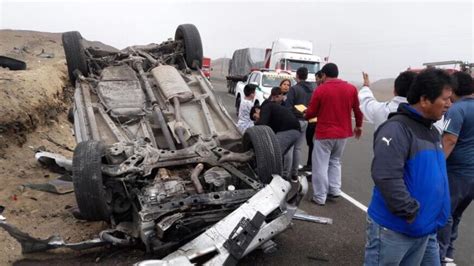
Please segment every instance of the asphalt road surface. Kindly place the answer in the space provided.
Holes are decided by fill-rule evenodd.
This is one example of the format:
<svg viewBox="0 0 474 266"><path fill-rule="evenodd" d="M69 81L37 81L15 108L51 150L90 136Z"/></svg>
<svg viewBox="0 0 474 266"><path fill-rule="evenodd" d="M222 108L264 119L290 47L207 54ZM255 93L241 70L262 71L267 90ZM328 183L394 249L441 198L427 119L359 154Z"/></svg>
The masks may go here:
<svg viewBox="0 0 474 266"><path fill-rule="evenodd" d="M312 204L309 200L310 191L299 207L310 214L334 219L334 225L323 225L306 222L295 221L293 226L275 239L278 245L278 251L270 254L264 254L259 250L253 252L241 261L242 265L252 264L263 265L362 265L365 241L366 213L345 198L340 198L335 201L329 201L323 207ZM373 183L370 176L370 167L372 156L372 147L373 125L365 123L364 127L363 136L360 140L350 139L345 149L342 166L343 183L342 188L345 193L365 206L368 206L372 193ZM457 265L474 265L474 254L472 245L474 244L474 207L470 206L463 216L459 230L459 237L455 244L456 250L455 258ZM213 79L212 82L217 96L221 99L231 116L237 118L234 105L235 98L226 91L225 80Z"/></svg>

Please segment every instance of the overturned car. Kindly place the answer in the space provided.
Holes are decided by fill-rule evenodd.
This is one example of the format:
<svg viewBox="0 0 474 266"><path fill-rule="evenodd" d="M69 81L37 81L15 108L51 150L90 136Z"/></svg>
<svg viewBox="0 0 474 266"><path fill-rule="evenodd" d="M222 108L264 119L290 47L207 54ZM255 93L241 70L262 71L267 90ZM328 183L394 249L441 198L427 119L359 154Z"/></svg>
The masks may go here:
<svg viewBox="0 0 474 266"><path fill-rule="evenodd" d="M162 43L128 47L122 50L83 39L78 32L65 32L62 37L70 80L75 87L74 104L70 114L77 143L72 160L72 172L75 194L81 218L87 220L102 220L110 223L110 229L103 231L95 242L79 246L52 239L43 241L39 248L28 248L30 252L63 246L75 248L94 246L104 243L123 246L139 245L160 258L178 263L199 261L214 264L234 262L258 247L268 245L270 239L287 228L307 187L306 179L301 177L300 182L291 183L281 179L282 157L273 130L264 126L251 127L242 136L222 104L214 95L212 86L200 69L202 62L202 45L199 33L194 25L184 24L177 28L174 39ZM144 261L144 265L157 263L159 261Z"/></svg>

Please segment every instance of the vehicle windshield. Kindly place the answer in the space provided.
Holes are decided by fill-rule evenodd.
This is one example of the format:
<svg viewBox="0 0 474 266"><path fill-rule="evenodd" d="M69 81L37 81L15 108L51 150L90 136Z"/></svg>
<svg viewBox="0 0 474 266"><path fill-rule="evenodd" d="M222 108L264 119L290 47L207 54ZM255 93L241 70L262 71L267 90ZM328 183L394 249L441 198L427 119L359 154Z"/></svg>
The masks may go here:
<svg viewBox="0 0 474 266"><path fill-rule="evenodd" d="M291 83L291 85L294 85L296 83L292 76L286 75L282 75L267 73L263 75L262 80L262 86L267 87L275 87L279 86L282 80L286 79L290 79Z"/></svg>
<svg viewBox="0 0 474 266"><path fill-rule="evenodd" d="M307 68L309 73L313 73L313 74L320 70L320 63L318 62L313 62L294 60L287 60L287 64L286 69L289 71L295 71L299 68L301 67L305 67Z"/></svg>

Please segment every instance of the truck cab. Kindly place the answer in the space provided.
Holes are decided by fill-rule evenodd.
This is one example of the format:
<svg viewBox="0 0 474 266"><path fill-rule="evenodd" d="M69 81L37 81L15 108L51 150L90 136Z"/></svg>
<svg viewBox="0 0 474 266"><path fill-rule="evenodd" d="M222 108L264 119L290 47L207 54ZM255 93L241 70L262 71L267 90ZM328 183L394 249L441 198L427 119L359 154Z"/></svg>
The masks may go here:
<svg viewBox="0 0 474 266"><path fill-rule="evenodd" d="M310 41L286 39L279 39L274 41L271 49L266 50L265 67L278 70L278 69L287 71L291 73L293 77L296 77L296 70L300 67L306 67L308 70L308 77L307 82L315 83L315 73L320 70L321 61L322 61L320 57L313 54L313 45Z"/></svg>

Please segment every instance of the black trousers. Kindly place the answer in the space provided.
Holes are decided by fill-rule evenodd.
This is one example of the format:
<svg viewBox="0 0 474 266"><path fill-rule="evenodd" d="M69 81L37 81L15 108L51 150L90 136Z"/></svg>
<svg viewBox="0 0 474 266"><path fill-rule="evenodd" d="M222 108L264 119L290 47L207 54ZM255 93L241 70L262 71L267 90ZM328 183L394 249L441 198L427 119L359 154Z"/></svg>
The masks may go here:
<svg viewBox="0 0 474 266"><path fill-rule="evenodd" d="M310 166L312 163L312 156L313 144L313 140L315 136L316 123L308 123L308 125L306 131L306 139L308 147L309 147L308 152L308 157L307 164L305 165Z"/></svg>

